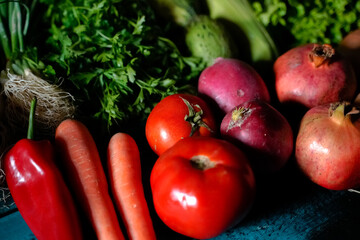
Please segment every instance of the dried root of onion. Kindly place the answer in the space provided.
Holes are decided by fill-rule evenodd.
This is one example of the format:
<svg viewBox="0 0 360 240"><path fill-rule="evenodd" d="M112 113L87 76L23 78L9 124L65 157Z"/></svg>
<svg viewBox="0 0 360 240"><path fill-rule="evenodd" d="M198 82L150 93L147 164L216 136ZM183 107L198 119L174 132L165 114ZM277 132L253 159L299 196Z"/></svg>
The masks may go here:
<svg viewBox="0 0 360 240"><path fill-rule="evenodd" d="M75 111L74 99L71 94L63 90L58 86L50 83L38 77L29 71L26 71L24 76L13 74L9 71L2 71L0 78L3 88L2 93L4 97L3 109L2 109L4 117L10 126L16 128L23 128L27 126L31 101L35 96L37 99L37 104L35 116L35 126L38 132L47 132L51 133L58 125L61 121L74 115Z"/></svg>

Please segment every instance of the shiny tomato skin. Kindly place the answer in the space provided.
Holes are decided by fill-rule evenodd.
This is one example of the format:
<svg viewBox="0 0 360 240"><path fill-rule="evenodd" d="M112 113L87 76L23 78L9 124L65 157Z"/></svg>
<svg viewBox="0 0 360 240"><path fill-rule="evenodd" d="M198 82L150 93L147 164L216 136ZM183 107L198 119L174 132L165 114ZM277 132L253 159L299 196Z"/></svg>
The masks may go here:
<svg viewBox="0 0 360 240"><path fill-rule="evenodd" d="M153 109L149 115L146 123L145 130L147 141L154 152L159 155L169 148L182 138L190 136L192 131L192 127L191 123L185 120L185 117L189 115L189 109L184 100L188 101L196 112L199 112L199 106L203 112L201 119L208 127L201 126L196 130L194 132L192 136L214 136L217 132L215 119L211 110L207 103L204 100L197 96L188 94L173 94L162 99Z"/></svg>
<svg viewBox="0 0 360 240"><path fill-rule="evenodd" d="M198 239L206 239L214 237L240 222L248 213L252 206L254 200L256 187L254 174L247 159L242 151L227 141L209 137L188 137L181 140L159 157L152 170L150 180L155 209L159 217L168 227L181 234ZM192 159L200 158L208 159L211 166L205 170L194 167Z"/></svg>

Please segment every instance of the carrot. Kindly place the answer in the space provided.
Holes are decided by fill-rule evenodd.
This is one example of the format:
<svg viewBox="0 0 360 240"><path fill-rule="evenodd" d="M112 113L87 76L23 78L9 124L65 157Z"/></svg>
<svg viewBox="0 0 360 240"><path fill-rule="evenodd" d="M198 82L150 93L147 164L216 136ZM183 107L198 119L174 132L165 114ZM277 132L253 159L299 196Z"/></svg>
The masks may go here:
<svg viewBox="0 0 360 240"><path fill-rule="evenodd" d="M116 213L115 208L110 196L106 177L95 142L86 126L77 120L67 119L60 123L55 132L55 142L57 147L60 151L67 175L72 185L74 194L84 209L89 218L99 240L105 240L124 239Z"/></svg>
<svg viewBox="0 0 360 240"><path fill-rule="evenodd" d="M135 140L129 135L125 133L117 133L110 139L107 154L108 158L107 162L108 166L110 183L115 202L126 228L129 239L141 240L156 239L156 235L153 226L148 207L144 194L144 192L141 175L141 171L140 154Z"/></svg>

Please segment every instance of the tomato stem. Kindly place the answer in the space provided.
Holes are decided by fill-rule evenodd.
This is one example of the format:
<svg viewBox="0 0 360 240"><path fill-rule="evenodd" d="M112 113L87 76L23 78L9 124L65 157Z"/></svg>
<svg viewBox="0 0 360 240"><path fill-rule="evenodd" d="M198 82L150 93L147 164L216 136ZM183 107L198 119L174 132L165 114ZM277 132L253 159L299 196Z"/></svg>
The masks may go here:
<svg viewBox="0 0 360 240"><path fill-rule="evenodd" d="M206 170L215 167L215 163L211 161L208 157L199 155L197 156L195 156L190 159L190 162L193 167L200 170Z"/></svg>
<svg viewBox="0 0 360 240"><path fill-rule="evenodd" d="M197 104L194 106L199 109L199 111L195 111L194 107L190 104L190 102L185 99L181 97L180 97L186 105L189 113L185 116L184 120L190 123L191 125L191 129L190 136L194 136L193 135L200 127L204 127L210 131L210 132L214 132L213 131L202 119L203 113L203 109L202 111L201 107Z"/></svg>

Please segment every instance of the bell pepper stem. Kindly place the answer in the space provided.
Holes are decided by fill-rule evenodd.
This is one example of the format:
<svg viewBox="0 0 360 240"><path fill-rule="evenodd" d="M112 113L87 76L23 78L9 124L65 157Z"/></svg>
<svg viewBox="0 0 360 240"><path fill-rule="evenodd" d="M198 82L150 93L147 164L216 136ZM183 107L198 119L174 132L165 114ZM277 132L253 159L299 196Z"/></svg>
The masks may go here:
<svg viewBox="0 0 360 240"><path fill-rule="evenodd" d="M27 134L27 139L33 139L34 133L34 121L35 111L37 99L35 96L31 102L30 112L29 117L28 129Z"/></svg>

